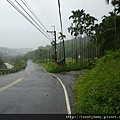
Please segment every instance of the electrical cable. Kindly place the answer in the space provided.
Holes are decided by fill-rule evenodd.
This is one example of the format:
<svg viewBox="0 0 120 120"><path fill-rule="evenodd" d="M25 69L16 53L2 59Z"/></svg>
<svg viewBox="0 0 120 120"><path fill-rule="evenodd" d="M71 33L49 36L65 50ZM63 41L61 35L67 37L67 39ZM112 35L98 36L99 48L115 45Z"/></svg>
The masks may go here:
<svg viewBox="0 0 120 120"><path fill-rule="evenodd" d="M45 13L40 4L38 1L39 0L36 0L43 13L46 19L50 25L51 25L51 24ZM53 38L54 34L51 33L50 36L51 34Z"/></svg>
<svg viewBox="0 0 120 120"><path fill-rule="evenodd" d="M45 32L42 28L33 18L22 6L17 0L15 0L15 1L23 10L35 23ZM45 35L46 34L41 31L43 35L47 36L48 37L47 35Z"/></svg>
<svg viewBox="0 0 120 120"><path fill-rule="evenodd" d="M32 14L43 27L45 30L44 30L41 28L47 34L47 32L46 31L48 31L46 28L39 19L34 12L30 7L25 0L25 2L23 0L20 1L25 5L26 8L32 13ZM48 35L50 37L50 36ZM26 2L26 3L25 3ZM46 31L45 31L46 30ZM53 37L53 36L52 36Z"/></svg>
<svg viewBox="0 0 120 120"><path fill-rule="evenodd" d="M21 0L23 4L26 6L27 9L33 14L34 17L36 18L39 22L46 30L47 31L47 29L45 27L41 22L30 7L25 0L24 1L23 0ZM25 1L25 2L24 1ZM26 2L26 3L25 3ZM26 4L27 4L27 5Z"/></svg>
<svg viewBox="0 0 120 120"><path fill-rule="evenodd" d="M21 0L22 2L28 9L43 27L47 31L48 31L47 29L39 19L31 8L25 0L23 1L23 0ZM50 34L52 38L54 35L53 34ZM40 7L40 4L38 3ZM46 18L48 18L46 17ZM25 1L25 2L24 2ZM38 1L37 1L38 2ZM42 11L43 11L43 10Z"/></svg>
<svg viewBox="0 0 120 120"><path fill-rule="evenodd" d="M47 20L49 24L51 24L46 15L39 2L37 1L39 0L36 0L43 13Z"/></svg>
<svg viewBox="0 0 120 120"><path fill-rule="evenodd" d="M32 13L33 16L38 20L39 23L41 24L45 30L48 31L47 28L42 23L31 8L25 0L23 1L23 0L20 1L26 6L27 9ZM42 29L45 32L44 30ZM54 37L52 36L52 37ZM24 2L25 1L25 2ZM49 36L49 35L48 36Z"/></svg>
<svg viewBox="0 0 120 120"><path fill-rule="evenodd" d="M18 12L30 22L36 29L40 32L47 38L51 41L51 39L42 32L30 19L17 7L11 0L7 0L7 2L11 5L13 5L11 6L17 10L17 12Z"/></svg>

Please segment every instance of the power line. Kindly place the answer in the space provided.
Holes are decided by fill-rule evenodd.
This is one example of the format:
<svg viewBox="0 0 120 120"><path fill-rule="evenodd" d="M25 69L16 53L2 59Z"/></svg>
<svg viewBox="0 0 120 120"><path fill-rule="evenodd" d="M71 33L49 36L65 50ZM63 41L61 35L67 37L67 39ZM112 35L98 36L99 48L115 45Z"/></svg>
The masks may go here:
<svg viewBox="0 0 120 120"><path fill-rule="evenodd" d="M43 13L49 23L50 24L51 24L45 13L40 4L38 1L39 0L36 0Z"/></svg>
<svg viewBox="0 0 120 120"><path fill-rule="evenodd" d="M47 29L39 19L31 8L25 0L23 1L23 0L21 0L22 2L26 7L38 21L43 27L47 31L48 31ZM42 29L45 32L44 30ZM25 2L24 2L25 1ZM53 36L52 37L53 37Z"/></svg>
<svg viewBox="0 0 120 120"><path fill-rule="evenodd" d="M36 0L43 13L46 19L50 25L51 25L51 24L45 13L40 4L38 1L39 0ZM53 36L52 37L55 35L51 34L49 34Z"/></svg>
<svg viewBox="0 0 120 120"><path fill-rule="evenodd" d="M40 32L47 38L51 41L51 39L42 32L30 19L17 7L11 0L7 0L8 3L12 5L12 7L16 9L17 11L18 12L30 22L36 29Z"/></svg>
<svg viewBox="0 0 120 120"><path fill-rule="evenodd" d="M47 30L44 25L41 22L27 3L26 1L24 2L23 0L21 0L23 4L27 7L28 10L33 14L34 17L39 21L40 24L46 29L47 32ZM26 2L26 3L25 2ZM27 4L27 5L26 4Z"/></svg>
<svg viewBox="0 0 120 120"><path fill-rule="evenodd" d="M33 18L22 6L17 0L14 1L23 9L23 10L35 23L45 32L42 28ZM47 36L47 39L48 37L49 36L45 35L46 34L41 31L42 34L46 36Z"/></svg>

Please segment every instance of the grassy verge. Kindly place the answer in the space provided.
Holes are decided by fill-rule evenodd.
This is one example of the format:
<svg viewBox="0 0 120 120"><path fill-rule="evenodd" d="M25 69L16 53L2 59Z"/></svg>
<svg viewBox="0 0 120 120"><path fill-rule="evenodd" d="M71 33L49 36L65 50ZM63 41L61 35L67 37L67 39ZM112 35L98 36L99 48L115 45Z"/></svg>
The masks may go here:
<svg viewBox="0 0 120 120"><path fill-rule="evenodd" d="M107 53L104 57L99 60L96 67L94 69L90 70L89 70L80 78L79 78L75 88L76 100L77 98L76 104L77 108L76 113L81 114L120 114L120 48L118 51L114 52L111 51Z"/></svg>
<svg viewBox="0 0 120 120"><path fill-rule="evenodd" d="M13 56L15 57L11 57L9 60L9 61L6 62L14 66L14 68L20 68L26 65L27 61L27 58L24 56Z"/></svg>
<svg viewBox="0 0 120 120"><path fill-rule="evenodd" d="M20 68L26 65L27 61L20 61L19 63L15 64L14 63L14 68Z"/></svg>
<svg viewBox="0 0 120 120"><path fill-rule="evenodd" d="M53 73L66 72L71 71L75 71L83 69L87 69L88 67L88 63L86 62L81 62L76 64L76 63L69 62L71 63L67 62L66 65L62 66L57 65L56 67L54 64L55 63L41 63L41 61L35 61L35 63L39 64L45 67L47 71Z"/></svg>

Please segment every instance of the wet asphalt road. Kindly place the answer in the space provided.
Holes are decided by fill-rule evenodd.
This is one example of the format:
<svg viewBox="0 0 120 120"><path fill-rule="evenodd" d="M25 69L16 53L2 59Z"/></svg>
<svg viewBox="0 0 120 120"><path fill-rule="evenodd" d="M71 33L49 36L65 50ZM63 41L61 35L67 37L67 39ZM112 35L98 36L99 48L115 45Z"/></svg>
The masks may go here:
<svg viewBox="0 0 120 120"><path fill-rule="evenodd" d="M48 73L46 71L43 67L33 63L30 61L28 61L28 64L25 70L18 72L17 73L3 76L0 76L0 114L67 114L67 110L64 92L62 87L59 81L55 77ZM71 108L72 113L75 113L75 98L73 90L73 88L77 79L77 78L79 75L84 73L84 71L75 71L77 72L72 72L56 74L61 80L65 86L67 90ZM19 78L21 78L22 79L18 82L14 84L14 81L19 80ZM9 87L7 88L6 86L8 85ZM23 75L23 78L20 77L22 77ZM12 82L12 86L11 84Z"/></svg>
<svg viewBox="0 0 120 120"><path fill-rule="evenodd" d="M61 85L57 79L51 75L45 72L44 68L29 61L25 71L21 71L15 74L12 74L4 76L0 76L0 88L1 88L13 82L18 79L22 76L30 72L33 67L34 69L34 71L29 75L16 84L0 92L0 114L67 114L65 99L64 92L63 94L63 89L61 86Z"/></svg>
<svg viewBox="0 0 120 120"><path fill-rule="evenodd" d="M69 101L70 101L71 113L73 114L77 113L75 112L76 108L76 103L75 105L76 101L74 92L74 88L77 81L78 77L85 73L86 70L82 70L78 71L75 71L65 72L54 74L59 77L65 86L68 93Z"/></svg>

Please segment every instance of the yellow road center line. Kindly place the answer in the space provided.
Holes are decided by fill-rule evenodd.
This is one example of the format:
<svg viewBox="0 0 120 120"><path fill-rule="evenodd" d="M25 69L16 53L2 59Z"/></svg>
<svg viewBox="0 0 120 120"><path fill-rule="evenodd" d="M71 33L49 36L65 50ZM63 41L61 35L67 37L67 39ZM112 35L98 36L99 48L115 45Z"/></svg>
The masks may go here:
<svg viewBox="0 0 120 120"><path fill-rule="evenodd" d="M29 75L33 73L34 69L34 67L32 67L32 70L28 73L24 75L18 79L11 83L1 88L0 87L0 92L1 92L6 89L7 89L12 86L18 83L22 80Z"/></svg>

